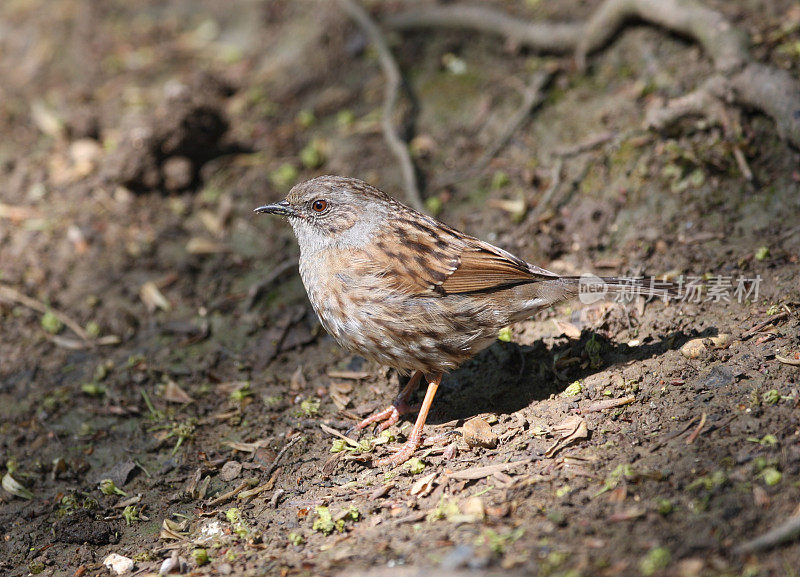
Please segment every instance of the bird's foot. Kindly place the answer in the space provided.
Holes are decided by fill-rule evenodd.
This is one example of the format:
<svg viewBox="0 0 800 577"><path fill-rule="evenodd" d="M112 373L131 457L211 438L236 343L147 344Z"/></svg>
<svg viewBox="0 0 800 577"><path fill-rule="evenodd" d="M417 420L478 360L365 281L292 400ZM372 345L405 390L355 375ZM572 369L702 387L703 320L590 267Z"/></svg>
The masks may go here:
<svg viewBox="0 0 800 577"><path fill-rule="evenodd" d="M419 410L420 404L411 405L403 401L396 401L385 409L370 416L363 420L355 426L355 429L361 430L375 423L381 423L378 427L378 432L382 431L395 424L399 421L400 416Z"/></svg>
<svg viewBox="0 0 800 577"><path fill-rule="evenodd" d="M422 434L412 430L412 433L406 442L392 455L375 461L375 465L380 466L388 465L397 466L406 462L420 446L422 441Z"/></svg>

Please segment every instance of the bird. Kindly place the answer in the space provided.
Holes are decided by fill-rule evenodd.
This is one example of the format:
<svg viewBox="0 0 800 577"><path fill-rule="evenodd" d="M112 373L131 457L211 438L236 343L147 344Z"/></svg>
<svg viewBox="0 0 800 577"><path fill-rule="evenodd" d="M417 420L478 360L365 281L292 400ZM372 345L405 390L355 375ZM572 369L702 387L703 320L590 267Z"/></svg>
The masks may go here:
<svg viewBox="0 0 800 577"><path fill-rule="evenodd" d="M494 342L500 330L560 301L573 297L588 286L587 294L628 291L647 296L669 297L668 282L656 286L642 279L563 276L531 264L498 247L457 230L436 219L411 208L360 179L327 175L296 184L282 201L258 207L254 212L287 217L300 247L299 270L308 298L322 326L342 347L372 361L412 375L390 406L361 421L355 428L363 429L377 422L380 431L396 423L402 415L418 410L416 421L405 443L390 456L376 461L375 465L401 465L421 446L423 427L443 376ZM422 404L414 407L408 403L423 380L427 386Z"/></svg>

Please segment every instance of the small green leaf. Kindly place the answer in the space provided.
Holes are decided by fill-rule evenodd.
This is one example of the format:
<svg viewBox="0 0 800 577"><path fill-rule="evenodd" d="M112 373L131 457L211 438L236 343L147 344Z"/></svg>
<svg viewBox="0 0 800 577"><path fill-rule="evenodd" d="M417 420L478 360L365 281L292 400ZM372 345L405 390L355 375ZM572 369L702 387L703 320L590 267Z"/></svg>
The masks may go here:
<svg viewBox="0 0 800 577"><path fill-rule="evenodd" d="M510 179L507 173L503 171L497 171L492 175L491 188L495 190L502 188L506 186L510 183Z"/></svg>
<svg viewBox="0 0 800 577"><path fill-rule="evenodd" d="M289 163L284 163L270 173L270 180L278 189L288 189L295 183L298 177L298 171L296 167Z"/></svg>
<svg viewBox="0 0 800 577"><path fill-rule="evenodd" d="M777 404L780 400L780 394L776 389L772 389L762 394L762 399L764 404L771 405Z"/></svg>
<svg viewBox="0 0 800 577"><path fill-rule="evenodd" d="M104 479L100 481L99 486L101 492L106 495L114 495L127 496L127 493L117 487L112 479Z"/></svg>
<svg viewBox="0 0 800 577"><path fill-rule="evenodd" d="M764 481L768 486L772 486L776 485L780 483L782 479L782 473L773 467L768 467L761 472L761 476L764 480Z"/></svg>
<svg viewBox="0 0 800 577"><path fill-rule="evenodd" d="M199 548L192 550L191 555L193 559L198 566L203 566L209 563L209 558L207 550L202 548Z"/></svg>
<svg viewBox="0 0 800 577"><path fill-rule="evenodd" d="M328 507L322 506L318 506L315 508L317 515L311 528L315 531L321 532L325 535L331 534L337 527L332 518L332 516Z"/></svg>
<svg viewBox="0 0 800 577"><path fill-rule="evenodd" d="M582 390L582 382L583 381L579 380L572 383L564 390L562 394L567 397L576 396L581 394Z"/></svg>
<svg viewBox="0 0 800 577"><path fill-rule="evenodd" d="M507 326L500 329L497 336L498 340L505 342L511 342L512 338L512 330L510 326Z"/></svg>
<svg viewBox="0 0 800 577"><path fill-rule="evenodd" d="M671 555L669 549L665 547L654 547L642 558L639 564L639 568L642 574L648 577L667 567L671 560Z"/></svg>
<svg viewBox="0 0 800 577"><path fill-rule="evenodd" d="M415 475L421 473L425 468L425 463L420 459L416 457L409 459L406 465L410 473Z"/></svg>
<svg viewBox="0 0 800 577"><path fill-rule="evenodd" d="M316 120L315 114L312 110L306 109L302 109L297 115L296 120L299 125L304 128L310 127Z"/></svg>
<svg viewBox="0 0 800 577"><path fill-rule="evenodd" d="M57 334L63 330L64 326L63 322L52 312L48 311L42 316L41 321L41 325L43 329L47 332L51 334Z"/></svg>

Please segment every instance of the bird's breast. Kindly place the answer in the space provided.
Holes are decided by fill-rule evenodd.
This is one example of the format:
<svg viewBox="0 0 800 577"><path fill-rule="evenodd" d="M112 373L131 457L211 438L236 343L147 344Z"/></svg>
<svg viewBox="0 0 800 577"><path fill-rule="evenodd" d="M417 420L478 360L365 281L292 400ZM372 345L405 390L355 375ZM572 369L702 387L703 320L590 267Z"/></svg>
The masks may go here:
<svg viewBox="0 0 800 577"><path fill-rule="evenodd" d="M481 299L459 295L445 296L416 296L397 288L395 283L369 260L369 255L359 250L328 249L300 259L300 272L310 301L323 327L344 347L377 362L403 370L422 370L430 373L449 371L494 340L498 329L507 323L507 315L494 310Z"/></svg>

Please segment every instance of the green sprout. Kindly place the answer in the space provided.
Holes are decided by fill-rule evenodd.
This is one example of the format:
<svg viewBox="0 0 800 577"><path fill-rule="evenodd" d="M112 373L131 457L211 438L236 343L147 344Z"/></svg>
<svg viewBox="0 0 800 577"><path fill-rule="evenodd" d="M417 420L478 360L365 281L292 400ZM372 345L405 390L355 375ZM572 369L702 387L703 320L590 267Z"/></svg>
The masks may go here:
<svg viewBox="0 0 800 577"><path fill-rule="evenodd" d="M192 550L191 555L195 563L199 566L205 565L209 563L209 556L207 550L202 548L199 548Z"/></svg>
<svg viewBox="0 0 800 577"><path fill-rule="evenodd" d="M195 419L190 419L184 422L173 423L171 430L166 438L177 437L176 443L172 451L173 455L177 453L183 442L194 438L195 430Z"/></svg>
<svg viewBox="0 0 800 577"><path fill-rule="evenodd" d="M318 415L319 413L320 402L319 399L312 398L308 398L303 400L300 404L300 410L303 415L307 417L313 417Z"/></svg>
<svg viewBox="0 0 800 577"><path fill-rule="evenodd" d="M138 509L133 505L128 505L123 509L122 516L125 520L127 525L130 526L131 524L140 520Z"/></svg>
<svg viewBox="0 0 800 577"><path fill-rule="evenodd" d="M99 486L101 492L106 495L112 495L127 496L127 493L117 487L112 479L104 479L100 481Z"/></svg>
<svg viewBox="0 0 800 577"><path fill-rule="evenodd" d="M425 468L425 463L420 459L416 457L412 457L406 464L406 467L412 475L416 475L421 473Z"/></svg>
<svg viewBox="0 0 800 577"><path fill-rule="evenodd" d="M665 568L669 565L671 558L670 550L665 547L654 547L640 560L639 567L642 574L648 577Z"/></svg>
<svg viewBox="0 0 800 577"><path fill-rule="evenodd" d="M334 522L329 508L325 506L317 506L315 509L318 517L313 521L312 530L320 532L326 535L330 535L335 530L341 533L344 529L344 520L339 520Z"/></svg>
<svg viewBox="0 0 800 577"><path fill-rule="evenodd" d="M772 389L762 394L762 400L764 404L771 405L777 404L781 398L780 394L776 389Z"/></svg>
<svg viewBox="0 0 800 577"><path fill-rule="evenodd" d="M298 546L304 543L305 541L304 537L300 534L295 532L290 532L287 538L289 542L293 545Z"/></svg>

